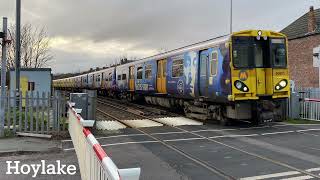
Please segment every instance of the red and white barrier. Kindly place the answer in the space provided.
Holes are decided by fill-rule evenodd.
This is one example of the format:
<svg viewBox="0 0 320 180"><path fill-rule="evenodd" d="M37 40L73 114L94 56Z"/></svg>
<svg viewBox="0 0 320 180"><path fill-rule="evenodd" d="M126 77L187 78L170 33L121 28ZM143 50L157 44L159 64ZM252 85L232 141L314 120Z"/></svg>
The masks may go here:
<svg viewBox="0 0 320 180"><path fill-rule="evenodd" d="M79 164L81 176L82 180L139 180L140 172L140 168L118 169L117 167L101 146L89 129L82 126L84 121L80 115L76 112L77 110L73 108L73 104L69 103L68 117L69 123L69 132L72 139L73 143L77 156Z"/></svg>

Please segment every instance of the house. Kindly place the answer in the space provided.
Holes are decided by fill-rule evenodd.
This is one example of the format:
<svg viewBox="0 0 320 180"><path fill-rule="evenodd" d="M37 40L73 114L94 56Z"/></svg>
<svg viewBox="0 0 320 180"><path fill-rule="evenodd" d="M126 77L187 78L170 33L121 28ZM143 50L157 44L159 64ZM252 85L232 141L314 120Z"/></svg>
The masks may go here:
<svg viewBox="0 0 320 180"><path fill-rule="evenodd" d="M51 90L52 78L51 69L49 68L21 68L20 71L20 89L22 92L24 97L26 91L30 92L34 92L34 94L39 93L39 96L42 96L42 93L49 94L47 93L51 94ZM15 82L16 84L15 75L15 70L11 68L10 73L10 82L9 87L12 93L15 89Z"/></svg>
<svg viewBox="0 0 320 180"><path fill-rule="evenodd" d="M290 74L290 79L294 81L295 85L299 87L319 87L319 72L318 63L314 61L314 50L320 46L320 9L315 9L311 6L309 11L289 25L280 32L288 36L288 62Z"/></svg>

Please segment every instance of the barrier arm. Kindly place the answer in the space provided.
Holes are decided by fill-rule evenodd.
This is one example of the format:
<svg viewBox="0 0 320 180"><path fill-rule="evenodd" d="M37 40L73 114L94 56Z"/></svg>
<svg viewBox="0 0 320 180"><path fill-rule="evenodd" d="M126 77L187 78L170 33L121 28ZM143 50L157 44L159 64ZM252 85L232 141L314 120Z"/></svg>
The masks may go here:
<svg viewBox="0 0 320 180"><path fill-rule="evenodd" d="M69 131L74 147L77 156L82 180L139 180L141 170L140 168L118 169L118 168L104 150L91 132L88 127L93 127L94 121L90 120L85 120L77 113L81 112L81 109L75 109L74 107L75 103L68 102L68 111Z"/></svg>

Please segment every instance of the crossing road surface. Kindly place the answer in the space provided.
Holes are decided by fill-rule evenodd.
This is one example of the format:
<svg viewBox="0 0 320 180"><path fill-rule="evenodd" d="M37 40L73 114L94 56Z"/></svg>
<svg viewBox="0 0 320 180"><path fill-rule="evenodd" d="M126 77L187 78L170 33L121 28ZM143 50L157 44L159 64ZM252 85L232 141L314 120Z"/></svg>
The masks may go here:
<svg viewBox="0 0 320 180"><path fill-rule="evenodd" d="M291 180L316 179L320 179L320 133L320 125L296 125L278 124L272 127L242 127L236 126L226 127L210 124L209 125L187 126L178 126L187 131L180 131L175 128L167 126L143 128L144 131L201 161L236 179L250 180L257 179L287 179ZM141 177L142 180L185 179L225 179L217 174L201 166L195 162L168 148L157 141L134 129L127 128L119 130L102 132L95 135L102 146L105 150L112 158L119 168L142 167ZM63 142L63 149L69 153L73 151L72 143L68 140Z"/></svg>

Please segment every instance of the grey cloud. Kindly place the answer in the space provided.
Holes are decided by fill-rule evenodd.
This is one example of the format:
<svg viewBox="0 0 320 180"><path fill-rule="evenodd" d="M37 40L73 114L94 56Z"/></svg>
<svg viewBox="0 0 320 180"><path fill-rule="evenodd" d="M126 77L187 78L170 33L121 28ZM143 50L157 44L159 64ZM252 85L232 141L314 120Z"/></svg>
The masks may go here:
<svg viewBox="0 0 320 180"><path fill-rule="evenodd" d="M124 44L128 43L136 45L128 50L158 49L163 48L170 49L175 48L228 33L229 29L229 0L127 0L23 0L23 13L22 22L29 22L46 27L50 36L56 37L79 38L83 40L92 41L96 43L114 41ZM312 5L319 9L320 4L319 0L233 0L234 4L234 31L245 29L265 29L280 30L307 11L310 5ZM67 72L69 69L61 67L68 65L70 59L78 64L82 69L88 66L92 67L110 62L119 55L108 51L108 56L101 55L100 57L93 56L76 51L73 53L63 51L53 50L56 57L55 67L57 72ZM14 21L14 0L0 0L0 16L9 16L11 22Z"/></svg>

